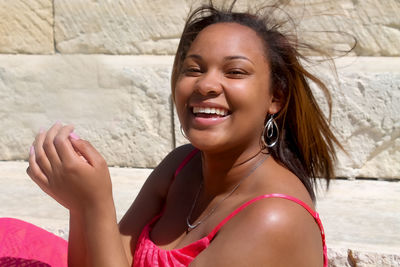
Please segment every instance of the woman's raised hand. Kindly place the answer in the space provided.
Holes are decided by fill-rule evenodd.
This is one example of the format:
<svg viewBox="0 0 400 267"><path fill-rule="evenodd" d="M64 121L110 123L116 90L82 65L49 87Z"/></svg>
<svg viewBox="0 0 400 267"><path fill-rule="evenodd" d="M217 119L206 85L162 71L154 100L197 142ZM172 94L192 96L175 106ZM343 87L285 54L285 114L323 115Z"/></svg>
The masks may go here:
<svg viewBox="0 0 400 267"><path fill-rule="evenodd" d="M112 201L112 190L110 177L107 165L104 159L90 143L84 140L79 139L73 132L74 128L70 125L63 126L61 123L56 123L47 131L41 131L37 136L30 150L29 161L29 165L27 172L34 182L45 192L61 204L72 211L82 212L86 209L90 209L100 207L106 201Z"/></svg>

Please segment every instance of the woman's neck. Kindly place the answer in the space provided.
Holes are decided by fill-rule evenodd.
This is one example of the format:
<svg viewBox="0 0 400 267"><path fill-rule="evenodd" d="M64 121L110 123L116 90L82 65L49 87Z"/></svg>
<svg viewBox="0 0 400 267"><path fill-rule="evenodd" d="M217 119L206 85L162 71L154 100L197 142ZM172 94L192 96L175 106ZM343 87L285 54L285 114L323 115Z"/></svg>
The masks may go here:
<svg viewBox="0 0 400 267"><path fill-rule="evenodd" d="M244 151L229 151L222 153L214 154L202 152L202 168L204 188L204 193L212 197L226 193L238 184L245 177L249 175L254 171L256 166L260 164L267 156L265 151L258 148Z"/></svg>

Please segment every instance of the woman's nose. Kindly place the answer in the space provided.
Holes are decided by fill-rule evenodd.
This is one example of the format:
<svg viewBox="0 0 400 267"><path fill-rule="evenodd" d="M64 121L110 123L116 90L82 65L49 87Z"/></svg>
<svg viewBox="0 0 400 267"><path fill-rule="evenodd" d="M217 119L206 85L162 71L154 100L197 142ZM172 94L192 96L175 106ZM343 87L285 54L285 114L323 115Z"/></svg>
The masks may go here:
<svg viewBox="0 0 400 267"><path fill-rule="evenodd" d="M220 77L217 72L213 71L204 73L203 74L197 81L196 84L196 88L195 88L200 94L205 95L215 94L216 95L220 94L222 91L222 86L221 82Z"/></svg>

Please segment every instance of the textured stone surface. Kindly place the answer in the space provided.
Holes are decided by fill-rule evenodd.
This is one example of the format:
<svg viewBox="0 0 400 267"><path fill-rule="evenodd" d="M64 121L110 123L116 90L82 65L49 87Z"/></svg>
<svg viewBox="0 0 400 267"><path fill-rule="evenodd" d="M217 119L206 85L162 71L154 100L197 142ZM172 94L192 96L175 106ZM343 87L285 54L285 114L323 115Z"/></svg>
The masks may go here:
<svg viewBox="0 0 400 267"><path fill-rule="evenodd" d="M25 0L9 1L2 0L0 6L0 53L14 53L43 54L54 53L54 44L60 53L151 54L174 54L189 9L207 1L182 0L132 1L123 0L113 1L93 1L89 0L69 1L55 0L53 8L53 0L39 0L29 1ZM323 47L338 50L346 50L354 44L354 36L358 42L352 54L364 56L400 56L400 47L396 44L400 43L400 2L396 0L388 0L384 1L374 0L355 1L351 0L328 1L322 0L293 0L283 9L292 17L301 40ZM255 7L266 1L257 0L255 1L238 1L238 10L249 6ZM295 27L289 24L287 28L293 31ZM217 5L224 1L216 0Z"/></svg>
<svg viewBox="0 0 400 267"><path fill-rule="evenodd" d="M391 254L372 252L359 251L350 249L333 247L335 248L328 248L329 267L355 267L353 266L362 267L395 267L400 266L400 254Z"/></svg>
<svg viewBox="0 0 400 267"><path fill-rule="evenodd" d="M354 45L354 36L357 40L357 44L353 53L360 56L396 56L400 55L400 48L398 44L400 40L400 2L396 0L388 0L384 1L376 0L365 0L361 1L347 0L330 1L320 0L293 0L288 7L288 11L298 26L297 30L301 33L300 39L308 42L312 39L312 44L319 44L321 48L327 47L335 49L336 51L347 50Z"/></svg>
<svg viewBox="0 0 400 267"><path fill-rule="evenodd" d="M26 159L28 149L40 127L48 127L57 120L67 123L73 123L76 127L76 132L83 138L90 140L102 153L110 165L145 167L154 166L173 148L172 138L170 91L168 82L171 62L169 58L158 57L156 61L139 57L77 56L1 56L0 65L0 151L2 160Z"/></svg>
<svg viewBox="0 0 400 267"><path fill-rule="evenodd" d="M71 1L55 0L55 37L57 50L63 53L84 53L129 54L174 54L188 9L187 1L183 0L131 1L122 0L114 1Z"/></svg>
<svg viewBox="0 0 400 267"><path fill-rule="evenodd" d="M4 0L0 0L0 53L49 54L54 53L53 28L53 9L52 0L16 0L10 1Z"/></svg>
<svg viewBox="0 0 400 267"><path fill-rule="evenodd" d="M344 153L339 153L339 163L337 175L345 177L368 177L391 178L400 178L400 115L398 111L400 106L400 58L341 58L336 61L339 81L323 68L319 68L317 72L329 84L333 100L332 124L337 133L339 138L347 152L348 156Z"/></svg>
<svg viewBox="0 0 400 267"><path fill-rule="evenodd" d="M320 213L322 221L324 225L328 244L332 244L334 248L345 248L353 251L398 254L400 246L400 233L398 230L400 226L400 182L376 181L357 180L352 181L346 180L333 180L327 193L320 190L317 199L317 209Z"/></svg>
<svg viewBox="0 0 400 267"><path fill-rule="evenodd" d="M57 49L63 53L151 54L174 54L183 25L185 19L189 9L207 1L174 0L140 1L92 1L88 0L72 1L55 0L55 39ZM376 0L355 1L349 0L330 1L320 0L292 0L284 9L291 17L302 41L311 42L319 46L332 48L336 50L346 50L354 44L354 36L358 42L353 54L365 56L393 56L400 55L400 47L396 44L400 43L400 2L395 0L380 1ZM260 0L254 1L238 1L238 9L245 9L249 6L255 7L266 1ZM293 25L287 24L289 30L294 31ZM223 1L214 1L218 5Z"/></svg>
<svg viewBox="0 0 400 267"><path fill-rule="evenodd" d="M400 226L400 182L335 180L327 193L318 193L317 209L321 216L325 229L328 247L328 253L331 267L392 267L400 265L400 234L398 230ZM29 178L24 172L28 164L24 162L0 162L0 217L13 217L28 221L53 232L64 238L68 237L68 212L40 190ZM119 220L132 203L140 188L151 171L151 169L110 168L113 185L113 190L117 213Z"/></svg>

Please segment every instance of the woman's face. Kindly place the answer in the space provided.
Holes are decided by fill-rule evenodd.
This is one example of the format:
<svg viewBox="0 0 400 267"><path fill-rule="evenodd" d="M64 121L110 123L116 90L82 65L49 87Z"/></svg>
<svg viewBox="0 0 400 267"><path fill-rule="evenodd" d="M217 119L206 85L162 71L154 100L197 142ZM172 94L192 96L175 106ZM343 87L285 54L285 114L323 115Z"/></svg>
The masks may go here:
<svg viewBox="0 0 400 267"><path fill-rule="evenodd" d="M270 87L270 69L264 53L263 42L251 28L235 23L217 23L207 27L200 32L192 44L183 63L183 67L175 87L175 101L178 114L182 127L191 143L196 147L204 151L220 151L242 147L260 148L260 137L263 129L265 117L269 113L276 113L279 109L279 103L273 100Z"/></svg>

